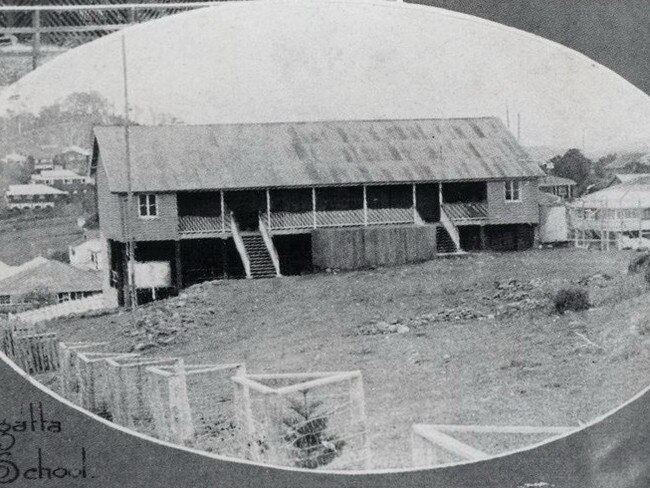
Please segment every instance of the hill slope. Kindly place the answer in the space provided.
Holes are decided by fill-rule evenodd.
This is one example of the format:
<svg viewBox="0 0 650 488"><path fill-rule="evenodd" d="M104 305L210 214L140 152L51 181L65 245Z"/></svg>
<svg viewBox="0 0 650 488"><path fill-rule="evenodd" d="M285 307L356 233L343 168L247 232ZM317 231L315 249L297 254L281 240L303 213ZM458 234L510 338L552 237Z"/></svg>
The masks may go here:
<svg viewBox="0 0 650 488"><path fill-rule="evenodd" d="M269 280L210 282L189 289L177 298L102 317L66 320L51 324L65 340L110 340L119 351L151 343L145 354L183 356L187 363L244 361L249 372L272 372L362 370L375 467L408 466L410 425L415 422L556 425L578 425L619 405L646 385L650 367L650 303L648 292L638 275L625 275L629 255L621 252L599 253L567 249L490 255L482 254L462 260L437 260L419 265L337 274L325 274ZM559 316L551 312L549 295L560 287L581 282L589 288L595 309Z"/></svg>

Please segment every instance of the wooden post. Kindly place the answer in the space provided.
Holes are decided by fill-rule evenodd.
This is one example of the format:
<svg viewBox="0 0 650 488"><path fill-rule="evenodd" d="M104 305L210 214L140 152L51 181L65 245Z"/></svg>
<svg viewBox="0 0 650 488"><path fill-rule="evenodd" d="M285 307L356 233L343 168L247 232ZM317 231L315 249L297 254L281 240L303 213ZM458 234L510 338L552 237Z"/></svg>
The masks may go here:
<svg viewBox="0 0 650 488"><path fill-rule="evenodd" d="M223 239L221 243L222 259L222 275L223 279L227 279L228 277L228 265L229 259L228 261L227 243L227 239Z"/></svg>
<svg viewBox="0 0 650 488"><path fill-rule="evenodd" d="M367 469L371 460L369 438L367 434L367 430L365 408L365 401L362 376L360 375L349 380L350 396L350 411L352 427L362 440L362 453L363 467Z"/></svg>
<svg viewBox="0 0 650 488"><path fill-rule="evenodd" d="M161 386L161 382L165 381L165 386L169 386L167 378L153 371L147 370L149 377L148 383L149 387L147 393L149 397L154 426L158 439L171 442L177 441L171 437L172 423L172 419L165 407L165 402L169 395L163 396Z"/></svg>
<svg viewBox="0 0 650 488"><path fill-rule="evenodd" d="M414 182L412 185L412 209L413 223L417 223L418 219L417 218L417 198L416 185Z"/></svg>
<svg viewBox="0 0 650 488"><path fill-rule="evenodd" d="M269 448L266 452L262 452L262 457L259 461L277 465L286 465L289 461L289 454L284 447L283 428L283 417L282 406L283 398L275 392L265 393L263 402L266 415L264 422L266 426L265 438L268 440Z"/></svg>
<svg viewBox="0 0 650 488"><path fill-rule="evenodd" d="M251 455L256 452L255 441L255 426L253 417L249 386L241 384L235 382L234 384L237 401L235 407L240 415L242 425L239 425L241 438L239 444L243 455ZM255 460L258 458L252 458Z"/></svg>
<svg viewBox="0 0 650 488"><path fill-rule="evenodd" d="M643 244L642 240L643 226L643 211L641 207L641 201L639 200L637 204L637 209L639 220L639 235L638 244L640 250Z"/></svg>
<svg viewBox="0 0 650 488"><path fill-rule="evenodd" d="M41 36L41 13L38 9L32 12L32 25L34 29L32 40L32 69L34 70L38 67L40 58Z"/></svg>
<svg viewBox="0 0 650 488"><path fill-rule="evenodd" d="M480 242L481 250L487 250L487 237L484 224L479 227L480 238Z"/></svg>
<svg viewBox="0 0 650 488"><path fill-rule="evenodd" d="M127 23L131 25L135 24L137 21L137 15L136 8L134 7L130 7L127 11Z"/></svg>
<svg viewBox="0 0 650 488"><path fill-rule="evenodd" d="M317 228L317 211L316 188L312 186L312 204L313 224L313 229Z"/></svg>
<svg viewBox="0 0 650 488"><path fill-rule="evenodd" d="M169 386L169 395L170 415L172 420L173 432L174 437L184 445L192 445L194 440L194 428L192 422L191 412L188 397L185 369L183 360L179 359L174 365L174 374L170 377Z"/></svg>
<svg viewBox="0 0 650 488"><path fill-rule="evenodd" d="M222 219L221 226L221 232L224 233L226 232L225 223L225 210L224 191L220 189L220 201L221 221Z"/></svg>
<svg viewBox="0 0 650 488"><path fill-rule="evenodd" d="M181 245L181 241L175 241L175 257L176 279L176 288L178 293L183 287L183 277L182 262Z"/></svg>
<svg viewBox="0 0 650 488"><path fill-rule="evenodd" d="M268 230L270 233L271 229L271 200L270 191L267 187L266 191L266 195L267 223Z"/></svg>
<svg viewBox="0 0 650 488"><path fill-rule="evenodd" d="M438 183L438 199L440 208L442 208L443 202L442 186L442 182Z"/></svg>
<svg viewBox="0 0 650 488"><path fill-rule="evenodd" d="M367 194L367 185L363 185L362 187L363 193L363 225L366 226L368 225L368 215Z"/></svg>

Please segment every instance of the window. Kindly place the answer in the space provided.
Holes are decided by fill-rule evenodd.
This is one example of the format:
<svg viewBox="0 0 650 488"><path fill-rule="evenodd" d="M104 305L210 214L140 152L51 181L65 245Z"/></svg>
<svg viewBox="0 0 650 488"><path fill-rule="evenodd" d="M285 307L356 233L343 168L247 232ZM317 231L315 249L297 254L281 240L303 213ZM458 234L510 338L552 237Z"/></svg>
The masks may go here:
<svg viewBox="0 0 650 488"><path fill-rule="evenodd" d="M520 181L505 181L505 201L521 201L520 194Z"/></svg>
<svg viewBox="0 0 650 488"><path fill-rule="evenodd" d="M153 217L157 216L157 199L155 194L144 194L139 196L139 213L140 217Z"/></svg>
<svg viewBox="0 0 650 488"><path fill-rule="evenodd" d="M61 303L69 301L79 300L93 294L93 292L71 291L73 292L62 292L58 294L58 302Z"/></svg>
<svg viewBox="0 0 650 488"><path fill-rule="evenodd" d="M10 296L8 295L0 295L0 305L9 305L11 302Z"/></svg>

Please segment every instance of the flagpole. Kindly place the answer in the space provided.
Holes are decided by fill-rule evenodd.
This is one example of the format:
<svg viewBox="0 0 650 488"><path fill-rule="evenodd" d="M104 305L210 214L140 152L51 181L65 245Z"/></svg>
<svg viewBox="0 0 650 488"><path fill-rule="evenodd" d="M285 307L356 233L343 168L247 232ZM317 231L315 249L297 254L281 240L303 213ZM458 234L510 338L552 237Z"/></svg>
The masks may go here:
<svg viewBox="0 0 650 488"><path fill-rule="evenodd" d="M125 145L125 154L127 185L127 200L124 223L124 228L126 235L126 247L128 263L127 268L127 277L129 305L133 309L137 308L137 290L135 286L135 243L132 230L131 219L135 215L133 210L133 198L130 143L130 122L129 109L128 86L127 55L125 35L121 35L121 42L123 73L124 103L124 114L123 121Z"/></svg>

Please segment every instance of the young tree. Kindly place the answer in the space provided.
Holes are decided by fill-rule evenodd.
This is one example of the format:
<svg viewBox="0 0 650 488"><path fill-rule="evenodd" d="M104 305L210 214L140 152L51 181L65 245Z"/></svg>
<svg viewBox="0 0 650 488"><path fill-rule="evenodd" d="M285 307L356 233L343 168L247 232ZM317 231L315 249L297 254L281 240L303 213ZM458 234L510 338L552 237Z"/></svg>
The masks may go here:
<svg viewBox="0 0 650 488"><path fill-rule="evenodd" d="M616 159L616 154L609 154L598 159L594 165L594 174L599 178L605 178L607 175L606 167Z"/></svg>
<svg viewBox="0 0 650 488"><path fill-rule="evenodd" d="M592 171L592 161L582 154L580 150L574 148L569 150L562 156L554 156L551 160L554 166L553 173L554 175L571 179L575 181L580 189L584 189L584 184Z"/></svg>

